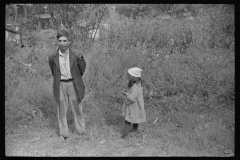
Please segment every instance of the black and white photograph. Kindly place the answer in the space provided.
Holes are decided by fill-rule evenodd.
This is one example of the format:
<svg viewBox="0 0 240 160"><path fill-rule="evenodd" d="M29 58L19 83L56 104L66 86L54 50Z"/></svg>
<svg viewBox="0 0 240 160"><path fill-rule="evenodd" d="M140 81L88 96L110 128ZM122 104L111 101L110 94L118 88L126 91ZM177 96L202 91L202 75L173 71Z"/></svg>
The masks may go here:
<svg viewBox="0 0 240 160"><path fill-rule="evenodd" d="M5 4L5 157L235 157L235 4L182 4L86 3L62 3L11 3Z"/></svg>

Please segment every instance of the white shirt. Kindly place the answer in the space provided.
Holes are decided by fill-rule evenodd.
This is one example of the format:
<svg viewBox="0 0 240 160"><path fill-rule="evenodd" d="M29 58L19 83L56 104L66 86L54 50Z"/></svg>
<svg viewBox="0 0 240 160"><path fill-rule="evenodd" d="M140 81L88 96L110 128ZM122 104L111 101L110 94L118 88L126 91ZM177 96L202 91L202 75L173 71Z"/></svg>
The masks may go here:
<svg viewBox="0 0 240 160"><path fill-rule="evenodd" d="M67 49L65 54L63 54L60 50L59 48L59 62L61 73L61 79L72 79L72 76L70 70L70 64L69 53L69 49Z"/></svg>

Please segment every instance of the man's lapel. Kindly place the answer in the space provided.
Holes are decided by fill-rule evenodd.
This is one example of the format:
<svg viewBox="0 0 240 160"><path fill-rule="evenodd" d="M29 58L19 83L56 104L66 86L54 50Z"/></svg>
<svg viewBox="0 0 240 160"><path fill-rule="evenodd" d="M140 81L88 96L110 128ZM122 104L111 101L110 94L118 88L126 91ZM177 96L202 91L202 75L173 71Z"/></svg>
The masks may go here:
<svg viewBox="0 0 240 160"><path fill-rule="evenodd" d="M72 52L70 48L69 49L69 53L70 65L70 69L71 69L73 62L73 57L74 59Z"/></svg>
<svg viewBox="0 0 240 160"><path fill-rule="evenodd" d="M59 71L61 71L60 68L59 60L59 56L58 49L57 49L54 59L54 61Z"/></svg>

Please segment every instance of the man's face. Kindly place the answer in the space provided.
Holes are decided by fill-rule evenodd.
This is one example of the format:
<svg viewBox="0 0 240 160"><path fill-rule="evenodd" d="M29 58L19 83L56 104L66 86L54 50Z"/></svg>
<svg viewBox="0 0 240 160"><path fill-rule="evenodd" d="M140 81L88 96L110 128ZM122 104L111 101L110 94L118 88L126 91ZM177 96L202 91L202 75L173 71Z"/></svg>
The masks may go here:
<svg viewBox="0 0 240 160"><path fill-rule="evenodd" d="M59 47L61 51L61 52L65 52L65 50L69 47L70 43L67 38L68 37L63 36L59 38L58 41Z"/></svg>

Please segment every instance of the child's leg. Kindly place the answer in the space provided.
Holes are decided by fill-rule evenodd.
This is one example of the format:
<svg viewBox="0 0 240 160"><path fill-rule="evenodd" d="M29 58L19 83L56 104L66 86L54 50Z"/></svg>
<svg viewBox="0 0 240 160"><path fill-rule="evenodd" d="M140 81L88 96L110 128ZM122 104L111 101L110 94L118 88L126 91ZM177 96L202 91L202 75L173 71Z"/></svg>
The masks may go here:
<svg viewBox="0 0 240 160"><path fill-rule="evenodd" d="M131 123L125 120L125 127L123 135L122 134L121 138L125 138L129 133L130 132L132 127L131 128Z"/></svg>
<svg viewBox="0 0 240 160"><path fill-rule="evenodd" d="M137 130L138 128L138 123L133 123L133 131Z"/></svg>

